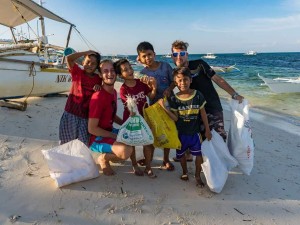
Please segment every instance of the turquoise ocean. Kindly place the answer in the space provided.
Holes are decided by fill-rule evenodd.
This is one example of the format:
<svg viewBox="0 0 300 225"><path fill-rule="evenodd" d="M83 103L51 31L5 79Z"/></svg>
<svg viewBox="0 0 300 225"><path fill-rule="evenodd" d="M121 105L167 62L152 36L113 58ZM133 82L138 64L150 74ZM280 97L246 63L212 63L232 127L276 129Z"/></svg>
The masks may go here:
<svg viewBox="0 0 300 225"><path fill-rule="evenodd" d="M246 56L241 53L227 54L214 54L218 57L215 59L202 59L212 66L225 66L234 65L239 69L228 73L217 73L221 76L240 94L249 100L251 108L258 110L266 111L284 115L291 122L300 126L300 93L291 93L277 94L272 92L267 86L263 85L264 82L257 76L259 74L268 78L287 77L300 77L300 52L295 53L259 53L254 56ZM171 58L166 58L161 55L157 55L156 58L159 61L165 61L170 63L172 67L176 66L173 63ZM230 96L224 91L216 86L216 88L221 98L226 99L230 99ZM189 54L189 60L199 59L204 54ZM134 70L139 71L143 68L141 65L134 65ZM129 56L129 59L135 60L137 56Z"/></svg>

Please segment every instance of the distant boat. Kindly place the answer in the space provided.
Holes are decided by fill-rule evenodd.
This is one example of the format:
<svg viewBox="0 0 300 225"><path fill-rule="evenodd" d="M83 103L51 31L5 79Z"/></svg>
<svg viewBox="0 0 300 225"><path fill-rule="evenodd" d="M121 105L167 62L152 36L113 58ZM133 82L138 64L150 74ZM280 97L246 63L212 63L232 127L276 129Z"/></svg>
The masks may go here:
<svg viewBox="0 0 300 225"><path fill-rule="evenodd" d="M236 65L233 65L229 66L211 66L211 67L215 72L220 73L226 73L231 72L235 70L240 71L237 67L234 66Z"/></svg>
<svg viewBox="0 0 300 225"><path fill-rule="evenodd" d="M162 57L167 58L171 58L171 54L169 53L167 54L162 56Z"/></svg>
<svg viewBox="0 0 300 225"><path fill-rule="evenodd" d="M258 77L262 79L265 83L273 92L278 93L289 93L300 92L300 76L298 77L289 77L270 79L271 78L266 78L258 74Z"/></svg>
<svg viewBox="0 0 300 225"><path fill-rule="evenodd" d="M247 51L247 52L243 54L245 55L252 56L257 55L257 52L252 50L249 50L251 51Z"/></svg>
<svg viewBox="0 0 300 225"><path fill-rule="evenodd" d="M212 53L207 53L206 55L202 56L202 58L209 59L215 59L217 56Z"/></svg>

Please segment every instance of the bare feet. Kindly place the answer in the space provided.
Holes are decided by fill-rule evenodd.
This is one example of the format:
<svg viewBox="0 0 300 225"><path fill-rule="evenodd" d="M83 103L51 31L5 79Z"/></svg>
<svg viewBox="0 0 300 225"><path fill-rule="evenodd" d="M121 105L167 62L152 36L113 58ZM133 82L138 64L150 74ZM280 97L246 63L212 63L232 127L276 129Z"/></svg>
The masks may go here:
<svg viewBox="0 0 300 225"><path fill-rule="evenodd" d="M98 159L101 169L102 167L103 174L107 176L111 176L115 174L115 173L112 169L108 161L105 160L104 157L106 155L102 154L104 155L100 155Z"/></svg>
<svg viewBox="0 0 300 225"><path fill-rule="evenodd" d="M196 186L197 186L201 188L203 188L205 185L202 180L201 177L195 177L196 182Z"/></svg>
<svg viewBox="0 0 300 225"><path fill-rule="evenodd" d="M151 168L149 169L146 168L144 171L145 175L146 173L148 177L153 179L154 178L158 177L153 173L153 172Z"/></svg>

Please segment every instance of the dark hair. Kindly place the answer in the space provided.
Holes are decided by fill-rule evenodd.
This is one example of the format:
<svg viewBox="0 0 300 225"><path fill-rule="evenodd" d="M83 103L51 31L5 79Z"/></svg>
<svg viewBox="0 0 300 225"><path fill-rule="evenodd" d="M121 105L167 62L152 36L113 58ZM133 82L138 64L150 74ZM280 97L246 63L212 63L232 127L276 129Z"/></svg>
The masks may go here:
<svg viewBox="0 0 300 225"><path fill-rule="evenodd" d="M113 64L115 71L117 75L121 76L121 65L125 64L126 63L130 64L128 60L124 58L122 59L121 59L117 61Z"/></svg>
<svg viewBox="0 0 300 225"><path fill-rule="evenodd" d="M109 59L105 59L101 61L98 68L100 69L98 69L101 74L101 66L106 63L111 63L113 66L113 61Z"/></svg>
<svg viewBox="0 0 300 225"><path fill-rule="evenodd" d="M97 52L93 52L95 53L92 53L86 56L92 57L90 56L92 56L96 58L96 67L100 73L100 67L99 67L101 59L101 55Z"/></svg>
<svg viewBox="0 0 300 225"><path fill-rule="evenodd" d="M138 53L143 52L147 50L152 50L154 53L154 49L152 44L148 42L145 41L140 43L139 44L137 47L137 53L140 54Z"/></svg>
<svg viewBox="0 0 300 225"><path fill-rule="evenodd" d="M178 74L182 74L182 75L187 77L192 78L191 72L189 68L187 67L177 67L179 68L175 68L173 71L173 77L177 76Z"/></svg>
<svg viewBox="0 0 300 225"><path fill-rule="evenodd" d="M186 42L184 42L180 40L177 40L173 42L172 45L171 51L173 51L173 48L178 49L182 49L186 51L187 51L187 49L189 46L190 45Z"/></svg>

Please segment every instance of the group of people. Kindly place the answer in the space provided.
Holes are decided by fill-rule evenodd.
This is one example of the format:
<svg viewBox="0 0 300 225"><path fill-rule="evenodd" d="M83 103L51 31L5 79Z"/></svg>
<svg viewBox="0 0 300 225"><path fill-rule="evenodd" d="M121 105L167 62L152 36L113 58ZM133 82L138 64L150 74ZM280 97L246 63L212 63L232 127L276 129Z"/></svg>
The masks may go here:
<svg viewBox="0 0 300 225"><path fill-rule="evenodd" d="M187 161L192 161L195 155L195 176L196 184L203 188L204 184L200 176L202 159L201 150L201 144L203 140L212 138L211 130L215 129L226 142L226 133L224 129L223 109L217 92L213 85L213 82L223 89L235 99L242 103L243 97L239 94L203 60L188 60L188 43L177 40L172 45L172 58L177 68L173 69L167 62L157 61L153 46L148 42L141 42L137 47L138 61L145 66L140 73L146 75L138 79L134 77L134 71L128 60L122 59L114 63L109 60L101 60L100 54L93 51L79 52L67 56L67 64L72 77L72 87L60 122L59 133L60 144L62 144L78 138L89 147L96 162L99 163L105 175L114 175L110 162L124 161L130 157L135 175L141 176L145 174L151 178L156 177L151 167L154 151L154 145L147 145L143 146L144 159L137 161L134 147L116 141L118 130L113 127L113 123L121 125L132 115L126 104L127 97L130 96L135 99L139 113L143 116L143 107L149 101L150 105L158 102L164 109L171 119L175 121L178 132L178 137L182 145L181 149L177 149L174 161L181 162L182 172L180 179L188 181ZM124 106L123 119L117 115L117 93L114 87L117 76L125 80L120 89L120 96ZM175 169L169 157L170 149L164 149L162 167L171 172ZM82 68L76 64L76 60L85 55ZM179 92L174 93L173 89L177 86ZM144 172L138 166L145 166ZM99 69L99 74L95 73Z"/></svg>

